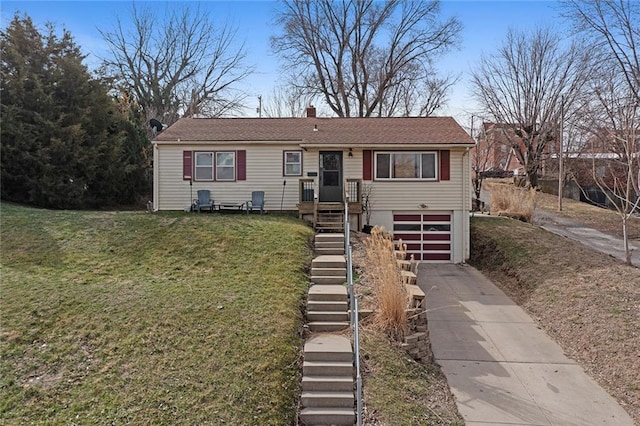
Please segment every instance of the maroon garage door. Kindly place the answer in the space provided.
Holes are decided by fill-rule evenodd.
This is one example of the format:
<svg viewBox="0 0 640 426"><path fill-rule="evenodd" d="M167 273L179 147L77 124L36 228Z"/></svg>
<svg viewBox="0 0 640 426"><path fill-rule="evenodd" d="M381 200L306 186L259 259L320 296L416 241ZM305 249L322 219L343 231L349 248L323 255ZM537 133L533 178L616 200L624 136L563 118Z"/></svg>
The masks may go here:
<svg viewBox="0 0 640 426"><path fill-rule="evenodd" d="M451 261L451 213L434 214L410 213L396 212L393 216L394 223L393 227L394 241L397 242L401 239L407 246L407 250L408 256L413 255L415 260L432 261L438 261L442 262Z"/></svg>

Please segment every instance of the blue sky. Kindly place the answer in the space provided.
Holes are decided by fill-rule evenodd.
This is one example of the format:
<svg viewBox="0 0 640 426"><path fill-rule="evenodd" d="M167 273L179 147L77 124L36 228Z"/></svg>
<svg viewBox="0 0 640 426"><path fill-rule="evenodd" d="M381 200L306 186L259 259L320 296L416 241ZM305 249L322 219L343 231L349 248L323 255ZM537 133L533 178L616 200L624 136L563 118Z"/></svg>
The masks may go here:
<svg viewBox="0 0 640 426"><path fill-rule="evenodd" d="M464 126L468 126L471 114L478 110L470 95L467 76L469 71L478 61L482 53L490 54L501 44L509 27L532 28L541 25L553 25L561 31L563 22L558 18L557 3L553 1L479 1L450 0L442 2L442 11L445 16L456 15L464 25L460 48L449 53L436 64L441 71L463 75L451 94L449 106L439 115L452 115ZM24 0L20 1L1 1L2 29L6 26L17 10L26 13L39 27L48 22L54 23L58 29L64 26L70 31L76 42L89 57L87 64L98 63L96 58L104 53L104 44L98 29L108 30L113 27L117 15L123 22L127 21L132 4L130 0L116 1L37 1ZM257 95L268 97L272 89L278 82L278 60L270 51L269 38L273 33L273 11L277 4L273 1L240 1L201 1L200 5L207 8L216 21L227 22L238 28L238 39L245 42L249 64L256 66L256 74L247 80L243 88L252 95L247 100L247 115L253 115L257 106ZM156 1L147 3L162 8L165 2Z"/></svg>

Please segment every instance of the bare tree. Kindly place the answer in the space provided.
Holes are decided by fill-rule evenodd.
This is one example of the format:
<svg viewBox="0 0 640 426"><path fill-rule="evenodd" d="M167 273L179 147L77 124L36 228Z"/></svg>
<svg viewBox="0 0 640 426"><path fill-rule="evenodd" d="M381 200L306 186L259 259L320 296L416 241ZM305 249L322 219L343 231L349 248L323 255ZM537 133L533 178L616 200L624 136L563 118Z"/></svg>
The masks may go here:
<svg viewBox="0 0 640 426"><path fill-rule="evenodd" d="M640 2L629 0L565 0L563 4L564 16L570 19L574 24L576 30L589 37L592 48L599 48L605 55L614 67L618 69L630 91L631 96L635 97L636 101L640 101L640 56L639 52L640 40Z"/></svg>
<svg viewBox="0 0 640 426"><path fill-rule="evenodd" d="M111 31L100 31L107 44L111 56L103 60L103 69L106 74L113 76L117 88L131 96L143 111L145 119L156 118L170 125L180 117L198 115L219 116L238 109L244 95L235 89L235 85L247 76L252 70L244 64L246 54L243 45L235 46L236 31L226 25L219 28L212 23L208 13L198 8L194 9L187 7L169 9L164 13L155 9L139 9L134 2L132 9L132 30L128 31L119 18Z"/></svg>
<svg viewBox="0 0 640 426"><path fill-rule="evenodd" d="M412 116L430 116L447 104L449 89L460 80L459 76L449 75L440 78L436 74L432 69L422 76L420 67L414 67L406 72L399 75L397 84L391 86L386 96L378 105L377 116L388 117L399 115L407 117Z"/></svg>
<svg viewBox="0 0 640 426"><path fill-rule="evenodd" d="M640 197L640 56L638 49L640 42L640 2L626 0L567 0L562 3L564 15L572 21L577 32L588 37L590 50L598 51L598 73L591 83L591 96L585 100L582 110L584 119L578 122L591 136L591 177L621 218L624 246L627 264L631 264L631 253L628 240L627 221L639 209Z"/></svg>
<svg viewBox="0 0 640 426"><path fill-rule="evenodd" d="M265 117L304 117L307 107L314 104L314 97L306 94L302 88L288 85L280 85L275 87L270 95L266 98L262 108Z"/></svg>
<svg viewBox="0 0 640 426"><path fill-rule="evenodd" d="M583 106L583 117L582 128L590 134L588 150L591 161L591 177L594 184L599 188L606 198L608 206L614 209L620 215L627 264L631 265L631 251L629 246L627 226L629 218L639 210L640 198L640 103L635 94L628 86L628 82L615 66L607 67L605 62L600 69L599 78L594 80L592 90L593 96L588 103Z"/></svg>
<svg viewBox="0 0 640 426"><path fill-rule="evenodd" d="M404 112L403 99L406 95L402 90L412 92L421 88L419 82L425 80L435 58L453 46L461 30L461 24L455 18L439 21L440 6L438 1L409 1L393 0L382 2L371 0L358 1L346 0L339 1L325 0L286 0L277 18L284 32L272 38L272 46L282 57L288 67L297 70L297 83L305 88L309 93L321 95L334 113L341 117L366 117L374 115L392 115ZM415 82L406 80L416 78Z"/></svg>
<svg viewBox="0 0 640 426"><path fill-rule="evenodd" d="M510 30L503 44L495 54L483 56L477 69L472 72L472 86L476 97L490 116L498 123L513 125L516 137L510 137L513 150L520 163L524 166L527 177L531 186L536 187L538 183L538 173L547 145L557 137L560 111L564 110L567 115L571 114L570 107L580 94L591 73L590 51L573 42L567 47L563 47L561 35L549 28L536 30L530 34Z"/></svg>

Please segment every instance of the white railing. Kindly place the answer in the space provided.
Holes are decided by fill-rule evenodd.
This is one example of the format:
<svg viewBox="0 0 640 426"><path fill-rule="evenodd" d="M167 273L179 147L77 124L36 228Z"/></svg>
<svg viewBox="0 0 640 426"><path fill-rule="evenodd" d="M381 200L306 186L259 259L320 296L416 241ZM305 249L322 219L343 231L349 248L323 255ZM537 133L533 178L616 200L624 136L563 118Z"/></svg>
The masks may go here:
<svg viewBox="0 0 640 426"><path fill-rule="evenodd" d="M356 374L356 411L357 425L362 426L362 380L360 368L359 343L359 320L358 301L354 291L353 278L352 253L352 248L350 244L350 228L348 206L348 194L345 194L344 230L345 240L345 246L348 288L351 306L351 325L353 329L354 349L354 355Z"/></svg>

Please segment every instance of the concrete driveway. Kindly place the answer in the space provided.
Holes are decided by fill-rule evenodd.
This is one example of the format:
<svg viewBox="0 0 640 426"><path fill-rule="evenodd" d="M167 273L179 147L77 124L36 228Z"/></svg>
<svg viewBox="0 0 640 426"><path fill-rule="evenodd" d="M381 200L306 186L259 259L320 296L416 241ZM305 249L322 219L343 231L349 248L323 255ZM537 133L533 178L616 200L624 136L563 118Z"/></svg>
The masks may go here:
<svg viewBox="0 0 640 426"><path fill-rule="evenodd" d="M632 419L607 392L588 376L579 365L565 356L561 348L519 307L498 288L473 267L453 264L420 264L417 283L427 295L428 322L431 344L436 361L441 366L456 400L459 411L467 425L550 425L585 426L600 425L634 426Z"/></svg>

